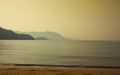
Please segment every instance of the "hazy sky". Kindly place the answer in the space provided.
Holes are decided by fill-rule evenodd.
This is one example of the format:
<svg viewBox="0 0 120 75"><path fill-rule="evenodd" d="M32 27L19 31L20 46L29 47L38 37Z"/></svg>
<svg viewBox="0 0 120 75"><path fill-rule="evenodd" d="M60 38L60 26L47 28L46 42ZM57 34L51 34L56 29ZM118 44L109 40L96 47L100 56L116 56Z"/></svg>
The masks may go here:
<svg viewBox="0 0 120 75"><path fill-rule="evenodd" d="M60 33L66 37L74 38L84 40L120 40L120 0L0 0L0 26L9 29L19 31L54 31Z"/></svg>

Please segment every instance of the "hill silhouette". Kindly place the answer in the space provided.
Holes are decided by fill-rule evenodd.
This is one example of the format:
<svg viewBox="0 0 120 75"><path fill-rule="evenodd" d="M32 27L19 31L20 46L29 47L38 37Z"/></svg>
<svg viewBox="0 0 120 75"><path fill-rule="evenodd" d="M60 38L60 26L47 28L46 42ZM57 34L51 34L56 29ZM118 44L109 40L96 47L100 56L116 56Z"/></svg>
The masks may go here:
<svg viewBox="0 0 120 75"><path fill-rule="evenodd" d="M48 38L44 37L38 37L34 39L38 40L50 40Z"/></svg>
<svg viewBox="0 0 120 75"><path fill-rule="evenodd" d="M3 29L5 28L0 27L0 39L3 40L33 40L35 39L31 36L27 34L18 34L11 30Z"/></svg>
<svg viewBox="0 0 120 75"><path fill-rule="evenodd" d="M35 39L39 40L37 39L42 40L72 40L68 38L67 38L56 32L49 31L43 32L19 32L19 31L16 33L22 33L32 35Z"/></svg>

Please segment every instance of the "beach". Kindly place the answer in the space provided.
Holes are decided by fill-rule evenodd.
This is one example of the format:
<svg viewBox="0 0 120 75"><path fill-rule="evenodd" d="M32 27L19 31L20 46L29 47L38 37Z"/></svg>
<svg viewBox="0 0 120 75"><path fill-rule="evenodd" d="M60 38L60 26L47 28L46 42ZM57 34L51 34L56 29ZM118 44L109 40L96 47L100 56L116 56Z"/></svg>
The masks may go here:
<svg viewBox="0 0 120 75"><path fill-rule="evenodd" d="M43 66L45 67L41 66L19 66L7 64L8 65L2 65L1 63L0 68L0 75L120 75L120 69L116 69L112 68L113 69L105 68L78 68L72 67L74 68L70 67L51 67Z"/></svg>

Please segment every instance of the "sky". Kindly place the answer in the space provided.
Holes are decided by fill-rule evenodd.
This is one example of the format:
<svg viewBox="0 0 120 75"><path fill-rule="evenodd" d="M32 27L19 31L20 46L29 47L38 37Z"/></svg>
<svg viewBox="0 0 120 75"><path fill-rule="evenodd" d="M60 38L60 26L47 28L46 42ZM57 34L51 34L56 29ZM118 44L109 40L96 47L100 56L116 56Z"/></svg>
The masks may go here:
<svg viewBox="0 0 120 75"><path fill-rule="evenodd" d="M0 27L16 31L23 31L27 32L32 31L52 31L57 32L63 35L63 36L75 39L86 40L120 40L120 0L0 0Z"/></svg>

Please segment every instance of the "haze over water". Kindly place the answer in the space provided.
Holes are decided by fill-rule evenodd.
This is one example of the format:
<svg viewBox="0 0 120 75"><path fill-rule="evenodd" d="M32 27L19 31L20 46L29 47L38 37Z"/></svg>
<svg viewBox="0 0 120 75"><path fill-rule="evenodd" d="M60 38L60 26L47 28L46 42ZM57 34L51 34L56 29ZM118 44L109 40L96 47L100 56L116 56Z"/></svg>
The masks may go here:
<svg viewBox="0 0 120 75"><path fill-rule="evenodd" d="M47 41L29 40L24 41L16 40L0 40L0 63L8 63L15 64L13 63L22 64L35 64L52 65L82 65L99 66L120 66L120 42L114 42L96 41L49 41L51 40Z"/></svg>

